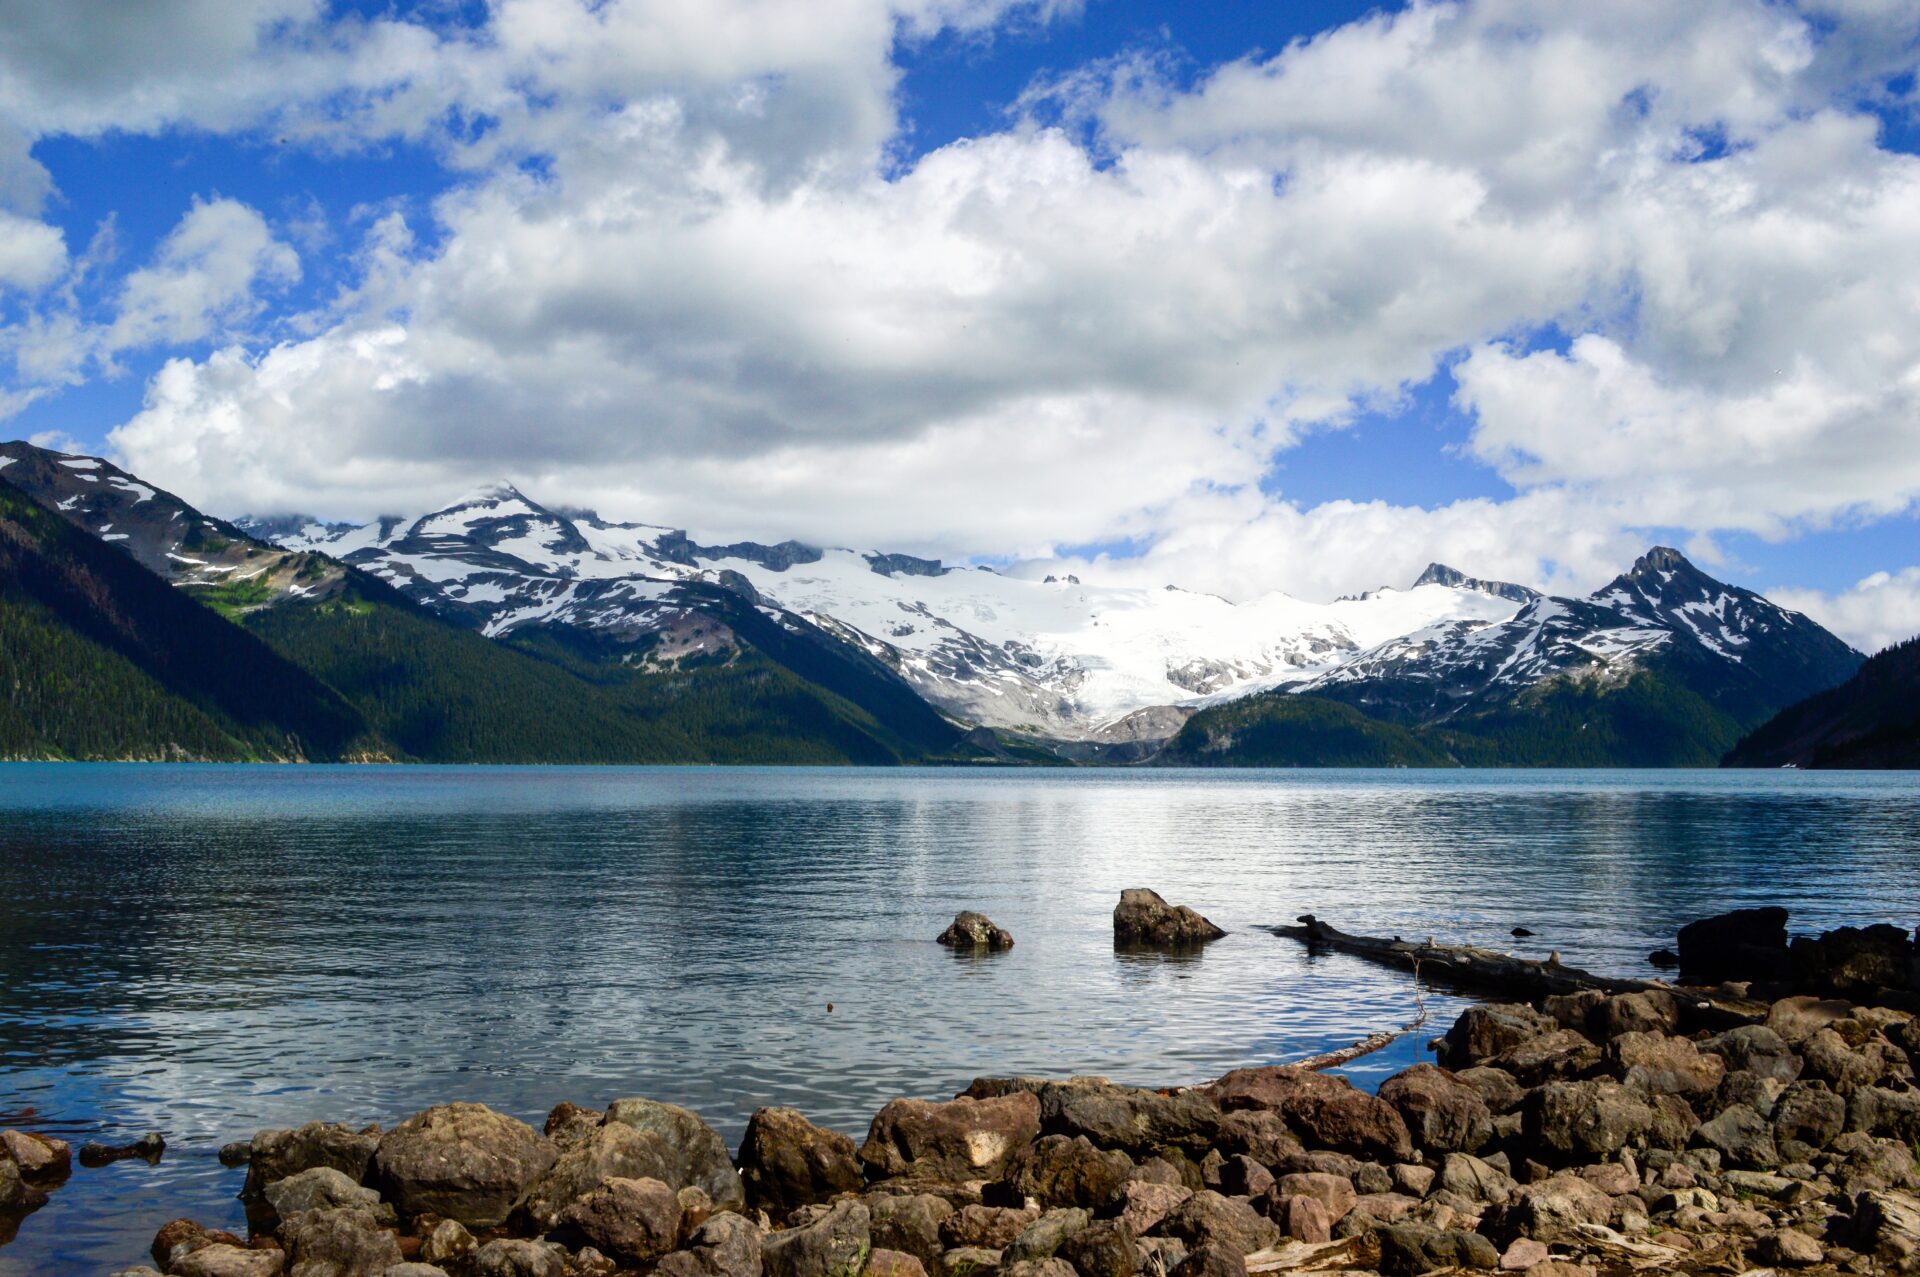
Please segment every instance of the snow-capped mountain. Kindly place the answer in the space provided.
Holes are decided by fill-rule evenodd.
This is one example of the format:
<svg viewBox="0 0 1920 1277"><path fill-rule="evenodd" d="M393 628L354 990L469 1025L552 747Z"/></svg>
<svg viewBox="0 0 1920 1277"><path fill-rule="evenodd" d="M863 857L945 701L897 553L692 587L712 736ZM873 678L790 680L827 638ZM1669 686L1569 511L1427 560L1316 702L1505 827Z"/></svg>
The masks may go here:
<svg viewBox="0 0 1920 1277"><path fill-rule="evenodd" d="M1781 608L1756 594L1712 579L1671 548L1655 547L1617 578L1584 599L1533 596L1509 619L1440 622L1388 640L1293 688L1298 691L1333 696L1373 713L1404 721L1431 722L1501 703L1558 678L1616 685L1654 664L1675 670L1712 700L1737 704L1751 699L1784 703L1846 679L1863 658L1805 616Z"/></svg>
<svg viewBox="0 0 1920 1277"><path fill-rule="evenodd" d="M541 623L568 624L631 641L684 627L684 601L675 587L694 582L724 586L796 613L893 667L930 702L965 722L1066 739L1159 740L1178 728L1186 706L1309 678L1398 635L1447 623L1486 624L1514 614L1517 587L1481 584L1437 566L1417 585L1319 605L1276 593L1241 603L1185 590L1090 585L1071 577L1036 581L900 555L809 547L798 543L703 545L677 530L547 509L504 484L419 516L358 526L240 523L290 550L321 551L376 574L426 605L466 614L495 637Z"/></svg>

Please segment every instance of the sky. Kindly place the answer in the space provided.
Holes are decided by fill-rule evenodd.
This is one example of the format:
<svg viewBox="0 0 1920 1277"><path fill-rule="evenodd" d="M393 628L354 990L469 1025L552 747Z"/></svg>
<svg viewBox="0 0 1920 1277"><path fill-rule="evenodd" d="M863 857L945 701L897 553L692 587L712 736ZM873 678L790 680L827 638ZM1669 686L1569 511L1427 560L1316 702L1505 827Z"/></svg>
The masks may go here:
<svg viewBox="0 0 1920 1277"><path fill-rule="evenodd" d="M1274 589L1316 599L1409 580L1430 561L1563 592L1596 588L1653 543L1676 544L1711 572L1807 612L1867 651L1920 631L1920 9L1909 0L1479 0L1391 5L1029 0L0 0L0 435L104 456L214 512L364 517L426 510L481 484L508 479L538 499L724 538L803 539L1251 597Z"/></svg>

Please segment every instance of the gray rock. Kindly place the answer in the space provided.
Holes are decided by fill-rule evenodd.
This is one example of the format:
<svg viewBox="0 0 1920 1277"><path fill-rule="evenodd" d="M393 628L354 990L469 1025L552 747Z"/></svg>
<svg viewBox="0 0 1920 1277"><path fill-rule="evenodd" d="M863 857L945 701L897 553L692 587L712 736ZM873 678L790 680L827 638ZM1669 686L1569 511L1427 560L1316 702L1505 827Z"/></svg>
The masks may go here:
<svg viewBox="0 0 1920 1277"><path fill-rule="evenodd" d="M1771 1124L1751 1109L1735 1103L1697 1128L1693 1136L1694 1145L1715 1150L1727 1165L1748 1169L1767 1169L1778 1165L1779 1159Z"/></svg>
<svg viewBox="0 0 1920 1277"><path fill-rule="evenodd" d="M1653 1108L1615 1081L1593 1080L1573 1082L1550 1082L1529 1093L1523 1111L1524 1129L1528 1136L1564 1160L1592 1160L1611 1156L1616 1150L1643 1141L1657 1119Z"/></svg>
<svg viewBox="0 0 1920 1277"><path fill-rule="evenodd" d="M864 1198L870 1213L870 1237L874 1248L903 1252L920 1260L930 1273L936 1268L945 1249L940 1226L955 1208L943 1198L929 1194L892 1195L874 1193Z"/></svg>
<svg viewBox="0 0 1920 1277"><path fill-rule="evenodd" d="M1802 1069L1802 1063L1789 1044L1773 1030L1761 1024L1735 1027L1700 1044L1703 1051L1718 1055L1725 1060L1729 1071L1748 1071L1789 1084L1797 1079Z"/></svg>
<svg viewBox="0 0 1920 1277"><path fill-rule="evenodd" d="M874 1176L960 1180L997 1178L1012 1157L1040 1135L1040 1106L1036 1095L1022 1091L983 1100L964 1097L943 1103L906 1099L891 1100L875 1117L858 1155Z"/></svg>
<svg viewBox="0 0 1920 1277"><path fill-rule="evenodd" d="M666 1255L655 1267L656 1277L761 1277L764 1233L758 1226L740 1214L730 1212L713 1216L693 1232L688 1249Z"/></svg>
<svg viewBox="0 0 1920 1277"><path fill-rule="evenodd" d="M1517 1186L1513 1179L1490 1162L1469 1155L1454 1153L1447 1156L1434 1183L1433 1192L1446 1191L1469 1201L1496 1204L1507 1201Z"/></svg>
<svg viewBox="0 0 1920 1277"><path fill-rule="evenodd" d="M330 1210L348 1207L361 1207L376 1211L381 1204L378 1192L359 1184L340 1171L329 1166L319 1166L268 1184L265 1189L265 1198L282 1220L310 1210Z"/></svg>
<svg viewBox="0 0 1920 1277"><path fill-rule="evenodd" d="M1500 1255L1488 1239L1477 1234L1455 1230L1443 1230L1419 1223L1396 1223L1382 1226L1375 1231L1380 1247L1379 1271L1391 1277L1409 1277L1442 1269L1461 1268L1493 1269L1499 1266Z"/></svg>
<svg viewBox="0 0 1920 1277"><path fill-rule="evenodd" d="M542 1233L555 1227L568 1205L612 1179L650 1179L676 1187L668 1177L679 1174L684 1167L662 1139L624 1124L616 1123L600 1126L567 1149L527 1188L519 1206Z"/></svg>
<svg viewBox="0 0 1920 1277"><path fill-rule="evenodd" d="M674 1188L699 1187L709 1195L718 1211L745 1209L744 1188L721 1137L696 1114L679 1106L643 1099L631 1098L613 1101L606 1113L606 1124L623 1124L659 1141L664 1153L664 1174L653 1175Z"/></svg>
<svg viewBox="0 0 1920 1277"><path fill-rule="evenodd" d="M257 1250L225 1244L216 1244L197 1250L169 1269L169 1277L277 1277L285 1271L286 1255L279 1250Z"/></svg>
<svg viewBox="0 0 1920 1277"><path fill-rule="evenodd" d="M1141 1268L1141 1255L1133 1233L1123 1222L1116 1220L1094 1221L1068 1238L1057 1254L1067 1260L1082 1277L1133 1277Z"/></svg>
<svg viewBox="0 0 1920 1277"><path fill-rule="evenodd" d="M1378 1089L1378 1096L1400 1114L1417 1146L1432 1153L1475 1152L1492 1137L1492 1113L1479 1087L1433 1065L1422 1062L1390 1077Z"/></svg>
<svg viewBox="0 0 1920 1277"><path fill-rule="evenodd" d="M429 1214L456 1220L469 1227L491 1227L503 1222L521 1196L554 1162L558 1153L551 1141L525 1124L478 1104L458 1103L434 1107L407 1119L381 1138L371 1164L372 1181L405 1218Z"/></svg>
<svg viewBox="0 0 1920 1277"><path fill-rule="evenodd" d="M567 1250L556 1243L514 1239L499 1239L487 1243L474 1252L471 1271L474 1277L567 1277Z"/></svg>
<svg viewBox="0 0 1920 1277"><path fill-rule="evenodd" d="M1010 1164L1005 1183L1017 1199L1034 1198L1044 1207L1076 1206L1092 1210L1104 1206L1132 1169L1130 1158L1118 1150L1099 1150L1084 1136L1046 1135L1018 1152Z"/></svg>
<svg viewBox="0 0 1920 1277"><path fill-rule="evenodd" d="M937 939L939 944L962 949L981 949L999 951L1014 947L1014 937L982 914L963 910Z"/></svg>
<svg viewBox="0 0 1920 1277"><path fill-rule="evenodd" d="M1066 1241L1091 1224L1091 1216L1087 1210L1076 1208L1061 1208L1047 1211L1020 1233L1002 1251L1002 1266L1046 1259L1057 1254Z"/></svg>
<svg viewBox="0 0 1920 1277"><path fill-rule="evenodd" d="M1196 946L1223 937L1226 933L1188 906L1172 906L1156 893L1148 889L1134 888L1123 891L1113 916L1115 942L1120 944L1165 948L1180 948Z"/></svg>
<svg viewBox="0 0 1920 1277"><path fill-rule="evenodd" d="M979 1204L970 1204L962 1207L944 1220L939 1233L946 1249L969 1247L997 1250L1005 1248L1041 1216L1037 1208L996 1207Z"/></svg>
<svg viewBox="0 0 1920 1277"><path fill-rule="evenodd" d="M1247 1202L1222 1196L1210 1190L1202 1190L1183 1202L1160 1223L1160 1231L1183 1242L1190 1252L1206 1244L1215 1243L1237 1248L1243 1256L1276 1244L1280 1239L1280 1232L1272 1222L1256 1213Z"/></svg>
<svg viewBox="0 0 1920 1277"><path fill-rule="evenodd" d="M767 1277L860 1277L871 1248L870 1214L863 1202L844 1200L834 1204L824 1216L810 1225L769 1234L762 1243L762 1263Z"/></svg>
<svg viewBox="0 0 1920 1277"><path fill-rule="evenodd" d="M288 1277L374 1277L403 1260L395 1234L387 1227L385 1218L362 1206L311 1211L283 1218L280 1235L288 1250Z"/></svg>
<svg viewBox="0 0 1920 1277"><path fill-rule="evenodd" d="M345 1125L315 1121L292 1130L283 1129L263 1130L253 1135L246 1160L249 1168L241 1196L251 1201L265 1201L264 1191L267 1185L314 1168L329 1167L339 1171L356 1184L364 1181L381 1137L377 1127L358 1131Z"/></svg>

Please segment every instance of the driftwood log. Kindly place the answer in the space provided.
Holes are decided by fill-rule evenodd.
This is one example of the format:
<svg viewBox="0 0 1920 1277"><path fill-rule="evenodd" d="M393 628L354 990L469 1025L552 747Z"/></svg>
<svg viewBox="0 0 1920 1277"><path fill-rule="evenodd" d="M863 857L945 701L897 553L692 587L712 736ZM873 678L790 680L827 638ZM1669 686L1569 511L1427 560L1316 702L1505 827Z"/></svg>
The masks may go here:
<svg viewBox="0 0 1920 1277"><path fill-rule="evenodd" d="M1299 940L1310 947L1344 953L1412 972L1419 979L1432 979L1466 991L1500 993L1528 1001L1589 990L1612 994L1658 991L1678 997L1704 1024L1725 1027L1764 1020L1768 1004L1749 1000L1734 988L1703 989L1672 985L1662 981L1603 976L1559 963L1556 954L1544 960L1527 959L1475 946L1460 946L1357 935L1341 932L1310 914L1301 916L1298 925L1279 925L1263 928L1278 936Z"/></svg>

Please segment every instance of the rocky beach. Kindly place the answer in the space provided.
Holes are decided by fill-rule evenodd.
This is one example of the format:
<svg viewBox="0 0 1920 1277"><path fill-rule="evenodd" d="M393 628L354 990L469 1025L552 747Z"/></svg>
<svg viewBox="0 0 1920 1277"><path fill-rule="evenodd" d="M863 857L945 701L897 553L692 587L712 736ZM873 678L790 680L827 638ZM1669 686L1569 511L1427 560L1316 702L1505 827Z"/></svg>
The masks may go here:
<svg viewBox="0 0 1920 1277"><path fill-rule="evenodd" d="M1786 940L1784 911L1748 910L1683 931L1680 959L1761 978L1610 994L1599 989L1470 1007L1432 1043L1438 1060L1401 1070L1369 1094L1341 1078L1292 1064L1237 1069L1205 1085L1152 1090L1091 1078L982 1077L951 1100L895 1099L876 1113L862 1143L780 1106L754 1112L736 1154L695 1112L633 1097L596 1109L560 1102L539 1129L475 1103L436 1105L387 1129L322 1121L262 1132L222 1150L247 1208L248 1236L157 1220L149 1266L122 1268L118 1277L594 1277L1235 1277L1250 1273L1502 1271L1561 1277L1623 1272L1920 1271L1920 1101L1913 937L1885 926ZM48 1136L0 1131L0 1209L18 1219L72 1174L73 1150ZM1162 946L1203 944L1220 931L1194 910L1130 890L1115 913L1116 944ZM941 939L999 950L1012 938L982 917ZM163 1154L147 1140L123 1149L84 1148L81 1163Z"/></svg>

